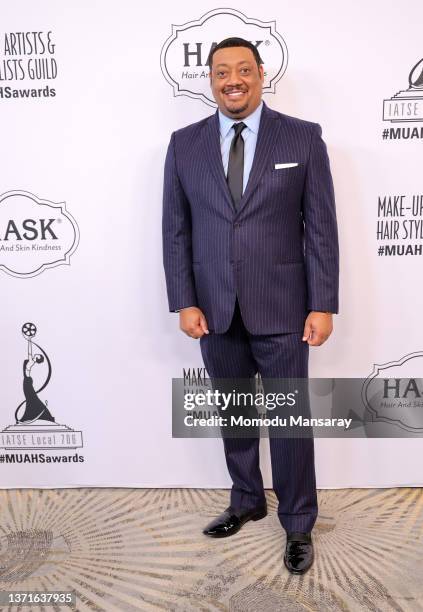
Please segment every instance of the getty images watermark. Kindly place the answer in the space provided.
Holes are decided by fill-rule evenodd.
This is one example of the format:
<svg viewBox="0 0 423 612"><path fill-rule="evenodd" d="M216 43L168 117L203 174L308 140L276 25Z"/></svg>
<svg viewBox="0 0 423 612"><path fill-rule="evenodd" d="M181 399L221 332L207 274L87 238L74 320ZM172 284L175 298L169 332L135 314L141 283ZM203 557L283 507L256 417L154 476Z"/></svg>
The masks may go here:
<svg viewBox="0 0 423 612"><path fill-rule="evenodd" d="M365 378L255 379L210 379L206 377L192 380L185 378L172 379L172 437L249 437L253 435L283 437L370 437L387 438L423 436L423 379L402 375L406 367L420 368L423 363L423 351L407 355L401 359L374 366L372 372Z"/></svg>
<svg viewBox="0 0 423 612"><path fill-rule="evenodd" d="M211 388L207 388L211 381L194 389L190 389L184 384L182 391L182 397L176 398L174 416L174 434L192 437L186 430L193 431L195 437L221 436L226 437L249 437L253 435L273 435L279 437L307 437L313 435L313 427L329 427L345 429L351 426L352 418L325 418L312 416L310 409L308 379L267 379L266 381L246 379L213 379ZM184 414L179 414L180 398L182 402ZM174 389L177 393L179 385L177 380Z"/></svg>

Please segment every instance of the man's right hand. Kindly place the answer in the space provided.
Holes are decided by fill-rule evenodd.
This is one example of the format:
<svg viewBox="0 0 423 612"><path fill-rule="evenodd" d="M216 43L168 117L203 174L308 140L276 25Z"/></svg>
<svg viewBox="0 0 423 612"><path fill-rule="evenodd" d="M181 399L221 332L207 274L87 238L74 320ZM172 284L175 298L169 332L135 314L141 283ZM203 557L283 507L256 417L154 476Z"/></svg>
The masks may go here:
<svg viewBox="0 0 423 612"><path fill-rule="evenodd" d="M180 329L189 336L195 339L201 338L204 334L208 334L209 332L206 319L200 308L195 307L182 308L179 314L180 318Z"/></svg>

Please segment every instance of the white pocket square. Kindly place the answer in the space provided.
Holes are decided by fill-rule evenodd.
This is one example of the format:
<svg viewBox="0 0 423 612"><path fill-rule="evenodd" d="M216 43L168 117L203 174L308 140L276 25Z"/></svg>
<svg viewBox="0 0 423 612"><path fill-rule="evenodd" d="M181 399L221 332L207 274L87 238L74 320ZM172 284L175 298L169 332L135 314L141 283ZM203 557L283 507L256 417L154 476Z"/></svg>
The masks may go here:
<svg viewBox="0 0 423 612"><path fill-rule="evenodd" d="M275 170L280 169L289 168L298 166L298 163L296 162L294 163L276 163L274 167Z"/></svg>

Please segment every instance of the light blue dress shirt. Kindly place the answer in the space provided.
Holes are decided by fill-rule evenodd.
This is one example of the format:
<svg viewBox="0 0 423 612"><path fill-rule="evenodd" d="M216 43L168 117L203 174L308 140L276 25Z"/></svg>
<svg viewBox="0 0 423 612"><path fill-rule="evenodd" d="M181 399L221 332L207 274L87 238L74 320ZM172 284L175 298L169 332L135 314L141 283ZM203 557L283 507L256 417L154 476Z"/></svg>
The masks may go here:
<svg viewBox="0 0 423 612"><path fill-rule="evenodd" d="M245 118L241 120L236 120L226 116L219 109L220 140L222 159L225 175L227 175L229 156L231 143L235 133L233 127L233 123L243 122L247 127L243 129L241 136L244 141L244 161L243 184L243 193L247 185L253 161L263 103L262 100L255 111Z"/></svg>

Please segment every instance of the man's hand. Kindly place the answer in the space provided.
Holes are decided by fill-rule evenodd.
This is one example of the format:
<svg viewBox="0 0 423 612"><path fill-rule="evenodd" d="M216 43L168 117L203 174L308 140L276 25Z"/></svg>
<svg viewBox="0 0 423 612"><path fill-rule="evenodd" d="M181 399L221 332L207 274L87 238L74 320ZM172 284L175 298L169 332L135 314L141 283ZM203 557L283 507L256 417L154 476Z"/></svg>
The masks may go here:
<svg viewBox="0 0 423 612"><path fill-rule="evenodd" d="M333 328L332 313L319 312L315 311L311 311L307 317L305 323L303 336L302 340L307 342L310 346L319 346L323 344L331 334Z"/></svg>
<svg viewBox="0 0 423 612"><path fill-rule="evenodd" d="M189 336L196 339L201 338L204 334L208 334L209 332L206 319L204 315L200 309L196 307L189 307L181 310L180 313L180 329Z"/></svg>

